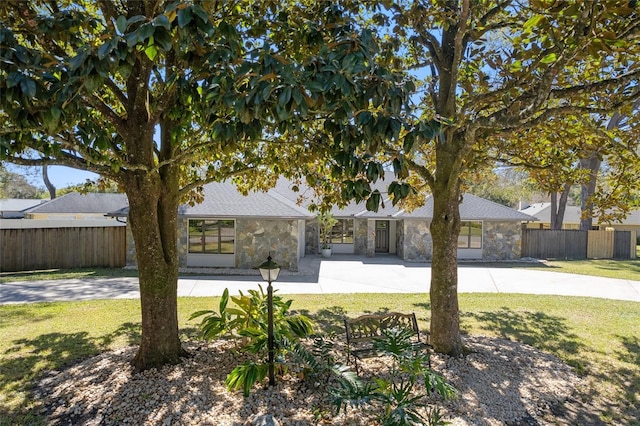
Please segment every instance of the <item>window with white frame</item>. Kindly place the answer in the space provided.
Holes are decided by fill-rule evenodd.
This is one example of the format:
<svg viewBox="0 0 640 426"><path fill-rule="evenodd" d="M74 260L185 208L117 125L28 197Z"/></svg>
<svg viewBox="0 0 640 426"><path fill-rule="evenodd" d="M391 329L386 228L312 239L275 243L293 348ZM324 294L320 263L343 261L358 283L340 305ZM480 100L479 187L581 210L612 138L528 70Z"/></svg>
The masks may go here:
<svg viewBox="0 0 640 426"><path fill-rule="evenodd" d="M195 254L234 254L235 248L235 224L234 220L217 220L189 219L189 235L188 252Z"/></svg>
<svg viewBox="0 0 640 426"><path fill-rule="evenodd" d="M354 240L354 219L338 219L336 224L333 227L331 231L331 244L353 244Z"/></svg>
<svg viewBox="0 0 640 426"><path fill-rule="evenodd" d="M477 249L482 248L482 221L463 221L461 224L461 230L458 239L458 243L457 247L460 249Z"/></svg>

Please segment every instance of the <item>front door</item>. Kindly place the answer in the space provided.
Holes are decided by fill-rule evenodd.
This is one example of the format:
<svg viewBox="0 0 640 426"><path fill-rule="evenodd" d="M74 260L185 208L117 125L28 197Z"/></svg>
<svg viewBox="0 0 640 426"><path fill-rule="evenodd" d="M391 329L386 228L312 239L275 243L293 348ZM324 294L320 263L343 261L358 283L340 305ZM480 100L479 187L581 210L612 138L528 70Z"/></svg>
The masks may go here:
<svg viewBox="0 0 640 426"><path fill-rule="evenodd" d="M376 221L375 232L375 253L389 253L389 221Z"/></svg>

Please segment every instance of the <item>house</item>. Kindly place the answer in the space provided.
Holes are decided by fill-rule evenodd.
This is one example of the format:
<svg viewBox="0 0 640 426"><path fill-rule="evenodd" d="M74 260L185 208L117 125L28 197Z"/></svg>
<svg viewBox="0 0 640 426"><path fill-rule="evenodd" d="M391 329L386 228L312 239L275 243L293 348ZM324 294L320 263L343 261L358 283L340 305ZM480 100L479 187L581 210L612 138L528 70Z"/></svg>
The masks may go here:
<svg viewBox="0 0 640 426"><path fill-rule="evenodd" d="M215 182L204 186L203 201L193 206L184 205L179 208L178 237L179 264L188 267L230 267L250 269L261 263L269 253L286 269L297 270L298 262L303 256L319 253L319 230L317 216L308 209L314 197L301 197L300 193L309 193L308 188L301 188L282 178L275 187L265 192L253 192L246 196L241 195L231 182ZM332 250L336 254L353 254L366 256L393 255L410 262L425 262L431 259L431 238L429 229L433 208L433 200L430 196L423 207L410 212L394 207L388 199L378 212L367 211L363 204L351 203L343 208L333 207L332 214L337 221L331 233ZM522 222L537 220L514 209L465 193L460 209L463 223L458 243L458 255L459 259L506 260L519 259ZM133 241L129 236L128 264L135 264ZM110 215L126 216L128 212L126 208Z"/></svg>
<svg viewBox="0 0 640 426"><path fill-rule="evenodd" d="M636 231L636 234L640 236L640 209L636 209L631 211L627 217L622 222L601 223L595 216L592 223L595 230L603 230L606 228L612 228L618 231ZM520 212L534 217L538 219L538 223L528 223L526 228L545 229L550 229L551 203L536 203L520 210ZM578 206L566 206L562 228L565 229L580 229L581 208Z"/></svg>
<svg viewBox="0 0 640 426"><path fill-rule="evenodd" d="M4 218L6 219L13 218L24 218L24 211L28 209L39 205L47 201L43 199L0 199L0 218Z"/></svg>
<svg viewBox="0 0 640 426"><path fill-rule="evenodd" d="M129 204L126 195L115 193L88 193L84 194L73 192L24 210L24 219L31 219L82 220L91 219L105 219L105 214L118 210Z"/></svg>

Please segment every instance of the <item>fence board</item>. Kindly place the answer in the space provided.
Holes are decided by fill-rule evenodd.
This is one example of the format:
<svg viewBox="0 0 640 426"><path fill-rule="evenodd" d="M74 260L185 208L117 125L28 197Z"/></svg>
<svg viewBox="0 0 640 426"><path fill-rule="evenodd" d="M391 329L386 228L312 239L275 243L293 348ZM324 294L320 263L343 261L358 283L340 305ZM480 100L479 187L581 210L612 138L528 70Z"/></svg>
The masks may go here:
<svg viewBox="0 0 640 426"><path fill-rule="evenodd" d="M523 229L522 246L521 253L522 257L528 257L545 259L549 258L562 259L583 259L587 257L587 236L586 232L577 230L551 230L529 229Z"/></svg>
<svg viewBox="0 0 640 426"><path fill-rule="evenodd" d="M614 231L613 254L613 258L620 259L631 259L632 237L632 231ZM635 252L635 239L633 239L633 249Z"/></svg>
<svg viewBox="0 0 640 426"><path fill-rule="evenodd" d="M0 229L0 271L15 271L60 268L66 269L96 267L124 267L126 263L126 227L120 226L104 227L75 227L53 228Z"/></svg>
<svg viewBox="0 0 640 426"><path fill-rule="evenodd" d="M587 257L591 259L613 258L614 235L614 231L588 231L588 238Z"/></svg>

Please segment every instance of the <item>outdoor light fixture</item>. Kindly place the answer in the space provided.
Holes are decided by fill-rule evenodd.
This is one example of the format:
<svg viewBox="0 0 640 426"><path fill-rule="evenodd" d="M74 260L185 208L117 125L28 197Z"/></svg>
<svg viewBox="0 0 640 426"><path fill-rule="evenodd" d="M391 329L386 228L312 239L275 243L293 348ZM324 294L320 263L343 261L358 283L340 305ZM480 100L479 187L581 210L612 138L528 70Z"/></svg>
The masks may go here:
<svg viewBox="0 0 640 426"><path fill-rule="evenodd" d="M267 260L258 267L259 270L263 279L268 282L267 292L268 324L268 366L269 386L273 386L275 384L274 361L275 356L273 322L273 291L272 282L276 281L279 275L281 267L273 261L269 253Z"/></svg>

